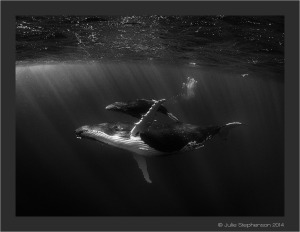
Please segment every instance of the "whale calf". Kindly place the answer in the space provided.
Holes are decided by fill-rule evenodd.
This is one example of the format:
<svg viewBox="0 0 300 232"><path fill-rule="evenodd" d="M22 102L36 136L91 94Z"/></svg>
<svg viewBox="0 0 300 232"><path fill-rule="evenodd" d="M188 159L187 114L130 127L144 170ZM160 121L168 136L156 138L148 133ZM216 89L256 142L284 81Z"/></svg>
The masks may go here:
<svg viewBox="0 0 300 232"><path fill-rule="evenodd" d="M141 99L136 99L138 100L123 102L116 102L109 105L105 108L106 110L120 112L130 115L133 117L138 118L140 119L144 114L148 112L150 108L155 102L155 100ZM170 118L175 121L180 121L162 105L160 105L157 111L163 114L168 116Z"/></svg>
<svg viewBox="0 0 300 232"><path fill-rule="evenodd" d="M110 123L104 123L93 125L89 125L83 126L75 130L76 137L80 139L83 138L94 140L105 144L132 152L134 157L143 173L145 179L149 184L151 182L147 168L146 157L169 155L195 150L203 147L205 142L211 139L218 134L225 139L231 129L244 125L239 122L233 122L220 126L214 126L202 127L181 122L164 123L164 124L154 121L155 115L164 100L158 100L160 101L155 101L146 114L136 123L124 123L120 122Z"/></svg>

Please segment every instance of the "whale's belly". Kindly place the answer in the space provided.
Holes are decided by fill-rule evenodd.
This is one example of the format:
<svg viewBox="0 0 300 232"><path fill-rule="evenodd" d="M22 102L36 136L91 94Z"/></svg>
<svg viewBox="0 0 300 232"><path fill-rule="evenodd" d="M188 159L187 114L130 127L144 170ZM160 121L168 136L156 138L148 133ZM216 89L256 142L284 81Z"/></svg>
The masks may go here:
<svg viewBox="0 0 300 232"><path fill-rule="evenodd" d="M127 137L116 135L109 135L103 132L96 130L88 132L98 141L121 149L122 149L136 153L140 155L147 156L157 156L164 155L164 152L159 151L153 148L148 145L142 140L141 140L140 136L133 136Z"/></svg>

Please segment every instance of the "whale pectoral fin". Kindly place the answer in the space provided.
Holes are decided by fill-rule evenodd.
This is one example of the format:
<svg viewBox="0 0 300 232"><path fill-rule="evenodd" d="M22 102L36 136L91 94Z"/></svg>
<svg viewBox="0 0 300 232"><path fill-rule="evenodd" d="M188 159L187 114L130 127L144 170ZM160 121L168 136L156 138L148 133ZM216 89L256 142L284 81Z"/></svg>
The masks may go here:
<svg viewBox="0 0 300 232"><path fill-rule="evenodd" d="M232 130L234 128L238 127L242 125L246 125L245 124L238 122L233 122L231 123L227 123L226 125L222 126L220 130L219 135L224 141L226 141L229 133L231 129Z"/></svg>
<svg viewBox="0 0 300 232"><path fill-rule="evenodd" d="M131 135L133 136L137 136L139 133L144 131L148 129L148 128L152 123L154 119L156 112L162 103L166 101L167 100L163 99L161 100L155 101L154 103L145 115L143 115L140 121L136 123L136 124L132 130L131 131Z"/></svg>
<svg viewBox="0 0 300 232"><path fill-rule="evenodd" d="M169 118L170 118L175 121L179 122L178 118L173 115L172 113L168 112L167 114Z"/></svg>
<svg viewBox="0 0 300 232"><path fill-rule="evenodd" d="M152 181L150 179L149 174L147 168L147 163L145 157L137 155L133 155L134 158L137 162L138 166L141 170L145 179L148 183L152 183Z"/></svg>

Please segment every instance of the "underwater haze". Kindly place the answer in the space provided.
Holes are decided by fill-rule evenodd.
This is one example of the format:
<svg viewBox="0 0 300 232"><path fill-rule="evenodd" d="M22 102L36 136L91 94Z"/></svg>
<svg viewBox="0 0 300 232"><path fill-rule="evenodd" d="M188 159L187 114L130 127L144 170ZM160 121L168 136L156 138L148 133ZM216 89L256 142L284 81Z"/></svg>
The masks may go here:
<svg viewBox="0 0 300 232"><path fill-rule="evenodd" d="M16 216L284 216L284 18L277 16L252 17L251 16L214 16L20 16L16 17ZM147 158L148 168L152 183L147 183L130 152L92 141L76 139L74 130L81 126L115 121L136 122L135 118L116 112L106 111L105 107L113 102L140 99L168 99L163 105L181 121L201 126L220 125L237 121L247 124L232 131L226 141L217 136L207 142L203 148L193 151L172 156ZM163 116L157 116L162 120L168 120Z"/></svg>

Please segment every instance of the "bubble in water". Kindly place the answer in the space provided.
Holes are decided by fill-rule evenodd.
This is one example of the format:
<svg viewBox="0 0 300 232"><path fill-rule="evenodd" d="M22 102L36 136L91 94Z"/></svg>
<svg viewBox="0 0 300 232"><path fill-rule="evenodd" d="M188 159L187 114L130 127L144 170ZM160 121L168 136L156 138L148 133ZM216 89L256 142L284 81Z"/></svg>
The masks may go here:
<svg viewBox="0 0 300 232"><path fill-rule="evenodd" d="M190 99L194 97L195 97L195 90L197 85L197 81L193 78L187 77L186 83L183 83L182 88L183 90L182 97L186 99Z"/></svg>

